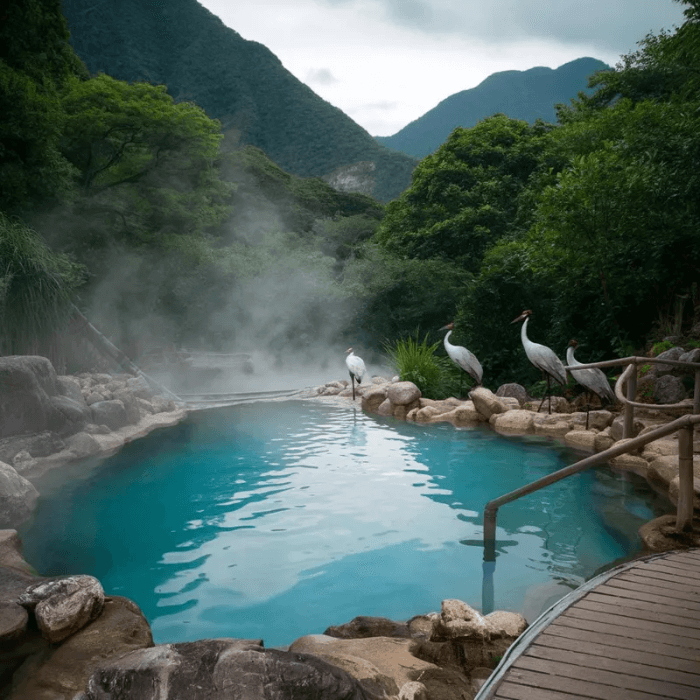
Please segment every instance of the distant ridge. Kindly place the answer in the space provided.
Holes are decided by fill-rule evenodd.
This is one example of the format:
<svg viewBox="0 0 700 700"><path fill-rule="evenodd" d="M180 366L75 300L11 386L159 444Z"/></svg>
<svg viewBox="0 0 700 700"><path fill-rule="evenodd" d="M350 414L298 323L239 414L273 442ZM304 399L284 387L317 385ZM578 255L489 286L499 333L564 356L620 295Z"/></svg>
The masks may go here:
<svg viewBox="0 0 700 700"><path fill-rule="evenodd" d="M343 112L321 98L284 68L279 59L262 44L246 40L194 0L168 0L162 3L143 0L62 0L63 11L68 23L73 47L92 73L103 72L121 80L132 81L142 80L165 85L176 100L191 100L200 105L209 115L222 121L229 145L254 145L286 171L296 175L327 177L342 168L362 162L374 162L372 195L384 201L397 197L409 184L415 160L407 155L388 150Z"/></svg>
<svg viewBox="0 0 700 700"><path fill-rule="evenodd" d="M512 118L524 120L532 123L539 118L549 122L556 122L555 103L567 103L581 91L592 92L587 87L588 77L597 71L609 69L608 65L597 59L584 57L565 64L556 69L537 67L524 71L511 70L492 74L474 88L454 94L392 136L375 138L382 144L420 159L436 150L456 127L472 127L480 120L499 112Z"/></svg>

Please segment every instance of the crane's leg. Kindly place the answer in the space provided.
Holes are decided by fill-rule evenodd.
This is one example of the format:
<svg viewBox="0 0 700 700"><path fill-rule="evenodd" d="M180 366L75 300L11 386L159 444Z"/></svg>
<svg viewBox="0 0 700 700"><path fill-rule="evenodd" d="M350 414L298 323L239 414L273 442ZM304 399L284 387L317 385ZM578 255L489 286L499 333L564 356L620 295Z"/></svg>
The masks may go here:
<svg viewBox="0 0 700 700"><path fill-rule="evenodd" d="M586 415L586 428L584 429L588 430L589 425L589 421L590 403L591 399L590 395L588 391L586 391L587 410Z"/></svg>
<svg viewBox="0 0 700 700"><path fill-rule="evenodd" d="M551 404L550 383L551 379L548 373L546 376L547 384L547 391L540 404L538 408L538 413L539 413L546 399L549 398L549 412L551 415Z"/></svg>
<svg viewBox="0 0 700 700"><path fill-rule="evenodd" d="M352 387L352 396L354 402L355 400L355 384L354 375L351 373L350 372Z"/></svg>

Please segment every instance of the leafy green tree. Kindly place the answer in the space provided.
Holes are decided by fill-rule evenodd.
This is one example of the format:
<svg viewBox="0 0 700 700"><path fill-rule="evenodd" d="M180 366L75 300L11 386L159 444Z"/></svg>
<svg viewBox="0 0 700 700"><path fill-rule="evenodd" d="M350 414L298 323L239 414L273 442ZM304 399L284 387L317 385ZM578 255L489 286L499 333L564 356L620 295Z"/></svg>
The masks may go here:
<svg viewBox="0 0 700 700"><path fill-rule="evenodd" d="M513 233L519 226L519 196L528 180L539 164L546 138L553 127L538 121L534 126L496 114L470 129L457 128L436 152L423 160L415 170L411 187L389 205L376 240L388 250L396 254L418 259L441 258L454 261L471 272L478 271L484 252L500 238Z"/></svg>

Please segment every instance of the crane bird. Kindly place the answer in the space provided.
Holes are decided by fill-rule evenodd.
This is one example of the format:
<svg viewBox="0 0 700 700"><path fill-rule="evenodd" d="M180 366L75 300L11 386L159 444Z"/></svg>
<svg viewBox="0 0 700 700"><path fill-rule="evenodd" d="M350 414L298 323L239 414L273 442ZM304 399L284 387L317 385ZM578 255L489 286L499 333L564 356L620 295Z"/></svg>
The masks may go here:
<svg viewBox="0 0 700 700"><path fill-rule="evenodd" d="M352 392L353 402L355 399L355 379L359 385L366 371L366 368L364 362L360 357L355 355L352 348L348 348L347 352L346 363L351 378L352 386Z"/></svg>
<svg viewBox="0 0 700 700"><path fill-rule="evenodd" d="M600 399L602 404L604 399L611 403L615 403L616 399L613 391L605 374L599 368L590 368L579 370L574 370L570 367L582 364L574 358L574 351L578 346L578 342L573 338L568 344L566 356L570 372L574 379L585 388L587 397L589 401L587 408L586 429L588 429L590 402L589 392L595 393Z"/></svg>
<svg viewBox="0 0 700 700"><path fill-rule="evenodd" d="M549 412L551 415L551 377L565 388L567 381L565 367L554 351L543 345L530 341L527 335L527 325L532 312L531 310L524 310L523 313L511 322L514 323L524 320L521 330L521 338L524 349L529 361L546 375L547 385L547 392L538 409L539 412L544 402L545 398L549 397Z"/></svg>
<svg viewBox="0 0 700 700"><path fill-rule="evenodd" d="M481 365L476 356L463 346L454 345L449 342L449 338L454 328L454 323L450 322L438 330L448 330L448 332L444 337L444 346L447 353L451 360L473 378L479 386L482 382L483 370Z"/></svg>

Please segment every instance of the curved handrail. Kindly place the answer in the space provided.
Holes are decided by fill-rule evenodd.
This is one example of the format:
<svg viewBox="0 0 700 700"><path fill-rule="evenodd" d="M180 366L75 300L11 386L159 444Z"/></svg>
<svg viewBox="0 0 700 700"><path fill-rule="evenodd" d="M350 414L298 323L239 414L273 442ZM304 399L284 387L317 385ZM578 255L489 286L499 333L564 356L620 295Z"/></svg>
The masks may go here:
<svg viewBox="0 0 700 700"><path fill-rule="evenodd" d="M686 529L692 521L692 510L693 506L692 495L693 481L692 458L692 434L693 426L700 423L700 415L686 415L645 434L616 445L564 468L488 502L484 508L484 561L495 561L496 518L499 507L572 475L588 469L622 454L629 452L665 436L681 430L683 444L679 444L679 463L682 459L686 463L679 488L677 529ZM690 486L688 487L688 472L690 476Z"/></svg>

